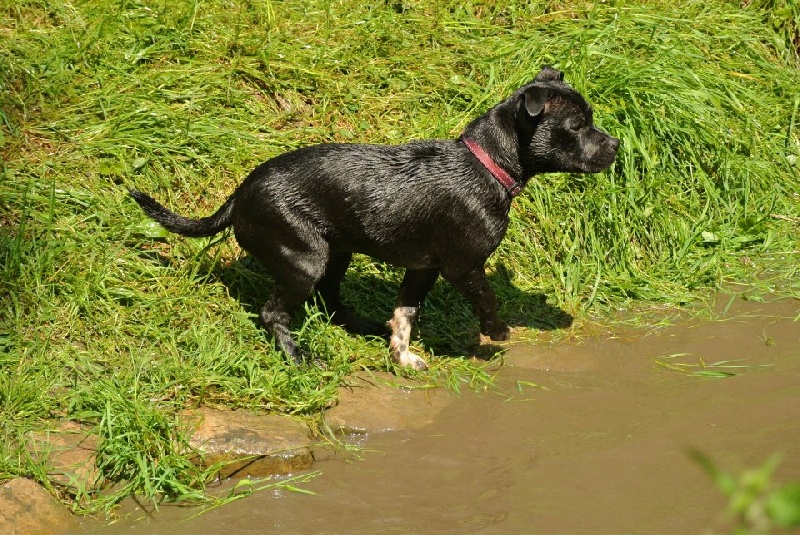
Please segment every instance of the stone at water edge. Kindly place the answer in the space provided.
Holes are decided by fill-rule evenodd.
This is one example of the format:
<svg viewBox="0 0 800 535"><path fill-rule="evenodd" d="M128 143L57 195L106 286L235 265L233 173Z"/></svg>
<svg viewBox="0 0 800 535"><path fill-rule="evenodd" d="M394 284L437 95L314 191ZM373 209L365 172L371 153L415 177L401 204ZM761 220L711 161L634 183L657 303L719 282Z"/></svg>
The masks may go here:
<svg viewBox="0 0 800 535"><path fill-rule="evenodd" d="M95 461L98 440L96 435L91 434L89 430L74 422L66 421L57 424L53 430L31 432L26 437L27 446L36 456L49 455L48 465L49 469L48 475L51 480L76 490L88 490L96 488L99 484L100 478Z"/></svg>
<svg viewBox="0 0 800 535"><path fill-rule="evenodd" d="M433 421L434 417L454 399L454 395L441 388L418 388L420 384L385 373L375 372L370 374L358 374L348 378L348 385L339 388L338 404L325 413L325 423L335 434L367 434L391 431L398 431L418 429Z"/></svg>
<svg viewBox="0 0 800 535"><path fill-rule="evenodd" d="M18 478L0 483L0 533L7 535L60 535L78 527L78 522L62 504L45 489L33 481L25 478Z"/></svg>
<svg viewBox="0 0 800 535"><path fill-rule="evenodd" d="M183 420L195 430L191 434L190 445L203 453L204 459L202 466L207 467L221 461L228 463L219 471L219 477L261 477L286 474L310 468L313 462L311 447L312 443L307 426L291 417L242 411L221 411L207 408L183 412Z"/></svg>

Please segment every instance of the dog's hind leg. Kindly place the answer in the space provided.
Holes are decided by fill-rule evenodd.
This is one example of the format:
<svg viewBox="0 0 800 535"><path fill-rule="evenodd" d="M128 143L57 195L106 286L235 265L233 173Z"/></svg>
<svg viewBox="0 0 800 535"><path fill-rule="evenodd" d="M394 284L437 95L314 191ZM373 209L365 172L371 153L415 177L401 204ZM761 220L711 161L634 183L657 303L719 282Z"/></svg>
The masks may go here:
<svg viewBox="0 0 800 535"><path fill-rule="evenodd" d="M390 345L393 360L403 366L407 366L419 370L427 369L427 363L420 357L410 351L411 327L418 317L423 301L438 277L438 269L428 269L416 270L408 269L401 284L396 306L393 317L389 323L392 330Z"/></svg>
<svg viewBox="0 0 800 535"><path fill-rule="evenodd" d="M271 273L275 281L275 289L273 295L261 309L259 317L264 328L273 335L277 348L299 365L307 360L305 353L299 347L289 329L292 313L298 310L311 294L316 284L323 275L328 255L328 245L322 238L307 236L302 241L296 240L292 243L272 243L268 245L264 242L255 247L251 246L249 250Z"/></svg>
<svg viewBox="0 0 800 535"><path fill-rule="evenodd" d="M343 327L352 333L364 335L385 335L387 332L385 324L364 319L360 317L350 308L343 304L340 295L340 285L352 258L352 252L332 252L328 260L324 275L316 285L316 289L323 301L326 309L331 317L332 322Z"/></svg>
<svg viewBox="0 0 800 535"><path fill-rule="evenodd" d="M277 289L268 302L262 307L259 317L262 324L266 330L272 334L277 348L290 358L296 364L303 364L308 358L297 344L289 329L291 314L295 307L296 300L291 295L287 296L285 291Z"/></svg>

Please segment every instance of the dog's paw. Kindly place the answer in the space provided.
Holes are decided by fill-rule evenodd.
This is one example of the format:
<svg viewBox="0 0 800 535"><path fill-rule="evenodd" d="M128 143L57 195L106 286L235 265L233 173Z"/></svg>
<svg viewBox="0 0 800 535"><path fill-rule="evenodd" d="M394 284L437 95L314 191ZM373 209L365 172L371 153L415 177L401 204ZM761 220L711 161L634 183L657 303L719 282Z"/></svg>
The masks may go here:
<svg viewBox="0 0 800 535"><path fill-rule="evenodd" d="M489 336L492 341L505 341L509 339L511 334L511 330L510 327L503 323L501 323L491 327L486 334Z"/></svg>
<svg viewBox="0 0 800 535"><path fill-rule="evenodd" d="M428 366L424 359L407 350L402 352L396 351L393 352L393 358L400 366L409 367L418 371L426 370Z"/></svg>
<svg viewBox="0 0 800 535"><path fill-rule="evenodd" d="M318 369L322 371L326 371L329 369L327 363L322 360L322 359L318 357L314 357L312 361L314 366Z"/></svg>

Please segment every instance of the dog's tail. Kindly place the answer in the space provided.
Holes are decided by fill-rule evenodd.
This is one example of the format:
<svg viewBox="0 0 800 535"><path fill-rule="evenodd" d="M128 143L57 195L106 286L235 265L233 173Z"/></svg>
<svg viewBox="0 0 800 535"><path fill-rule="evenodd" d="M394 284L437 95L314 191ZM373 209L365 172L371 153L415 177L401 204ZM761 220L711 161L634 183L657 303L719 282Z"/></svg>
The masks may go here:
<svg viewBox="0 0 800 535"><path fill-rule="evenodd" d="M188 237L207 237L215 235L231 225L233 218L233 210L235 203L235 195L231 196L214 214L208 217L196 219L187 218L169 210L147 194L131 189L130 194L149 217L160 224L169 231Z"/></svg>

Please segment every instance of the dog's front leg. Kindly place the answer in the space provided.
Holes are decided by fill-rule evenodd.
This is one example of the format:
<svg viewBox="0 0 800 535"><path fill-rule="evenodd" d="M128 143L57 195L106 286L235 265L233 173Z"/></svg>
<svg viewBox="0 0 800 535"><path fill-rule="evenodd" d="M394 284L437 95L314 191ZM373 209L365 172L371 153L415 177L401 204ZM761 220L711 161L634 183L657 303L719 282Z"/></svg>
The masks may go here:
<svg viewBox="0 0 800 535"><path fill-rule="evenodd" d="M492 340L497 341L507 340L510 335L510 328L498 318L498 305L496 295L486 279L484 264L478 268L466 271L456 270L443 270L443 275L461 294L465 296L475 309L479 317L481 333L489 336Z"/></svg>
<svg viewBox="0 0 800 535"><path fill-rule="evenodd" d="M393 360L402 366L409 367L418 370L422 370L427 369L427 363L419 356L411 352L409 348L411 335L411 328L418 315L419 308L413 307L395 307L393 318L389 321L389 325L392 331L390 342L391 353Z"/></svg>
<svg viewBox="0 0 800 535"><path fill-rule="evenodd" d="M406 366L419 370L427 369L427 363L420 357L410 351L411 329L419 314L423 301L438 277L438 269L428 269L416 270L408 269L400 286L400 291L393 317L389 322L392 333L390 341L390 346L393 360L402 366Z"/></svg>

